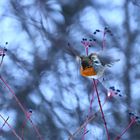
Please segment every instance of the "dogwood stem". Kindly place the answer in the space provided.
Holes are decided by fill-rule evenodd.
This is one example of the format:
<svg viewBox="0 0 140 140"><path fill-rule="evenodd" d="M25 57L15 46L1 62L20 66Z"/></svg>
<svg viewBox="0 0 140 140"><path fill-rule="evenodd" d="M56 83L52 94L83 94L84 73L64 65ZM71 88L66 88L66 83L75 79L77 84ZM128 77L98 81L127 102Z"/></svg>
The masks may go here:
<svg viewBox="0 0 140 140"><path fill-rule="evenodd" d="M94 86L97 96L99 105L102 117L104 123L105 131L106 129L107 139L110 140L110 138L107 126L106 121L104 115L104 114L101 103L99 95L97 88L96 80L94 79L93 78Z"/></svg>

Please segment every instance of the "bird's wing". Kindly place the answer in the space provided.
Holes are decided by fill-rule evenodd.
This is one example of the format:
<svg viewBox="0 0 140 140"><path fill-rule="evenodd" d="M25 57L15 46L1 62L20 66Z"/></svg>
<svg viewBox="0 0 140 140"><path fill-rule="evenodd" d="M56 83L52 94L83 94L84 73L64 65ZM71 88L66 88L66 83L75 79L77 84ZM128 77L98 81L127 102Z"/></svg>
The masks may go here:
<svg viewBox="0 0 140 140"><path fill-rule="evenodd" d="M103 51L99 53L98 54L99 60L100 60L103 66L109 66L109 67L113 65L113 63L120 61L120 59L115 58L112 52L108 51Z"/></svg>

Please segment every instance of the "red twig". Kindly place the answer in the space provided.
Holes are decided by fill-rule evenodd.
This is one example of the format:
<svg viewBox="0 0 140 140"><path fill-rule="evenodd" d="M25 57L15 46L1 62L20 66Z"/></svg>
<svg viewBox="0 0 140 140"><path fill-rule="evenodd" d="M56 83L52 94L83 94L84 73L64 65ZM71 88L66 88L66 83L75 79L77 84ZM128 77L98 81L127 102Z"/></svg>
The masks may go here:
<svg viewBox="0 0 140 140"><path fill-rule="evenodd" d="M86 55L88 56L88 46L85 47L86 51Z"/></svg>
<svg viewBox="0 0 140 140"><path fill-rule="evenodd" d="M8 120L5 120L3 116L0 114L0 118L6 123L4 124L7 124L10 129L17 138L18 140L22 140L20 136L18 136L18 135L14 129L12 127L7 121Z"/></svg>
<svg viewBox="0 0 140 140"><path fill-rule="evenodd" d="M116 137L115 140L119 140L126 132L136 121L136 118L132 118L130 122L127 127L123 130L121 134Z"/></svg>
<svg viewBox="0 0 140 140"><path fill-rule="evenodd" d="M0 66L1 68L4 58L4 54L2 54L1 63L0 61Z"/></svg>
<svg viewBox="0 0 140 140"><path fill-rule="evenodd" d="M106 33L107 32L103 31L103 36L102 47L102 51L105 47L105 37Z"/></svg>
<svg viewBox="0 0 140 140"><path fill-rule="evenodd" d="M90 101L90 104L88 116L86 120L87 123L86 123L84 127L84 131L83 135L82 140L84 140L84 139L87 129L86 129L88 122L87 120L90 118L90 115L92 111L92 105L94 98L94 90L92 96L92 97ZM105 103L104 102L104 104L105 104Z"/></svg>
<svg viewBox="0 0 140 140"><path fill-rule="evenodd" d="M88 122L87 120L90 118L90 115L92 111L92 104L94 100L94 90L92 96L93 97L91 97L89 111L88 116L86 120L87 123L86 123L84 127L84 131L83 135L82 140L84 140L84 139L87 129L86 129ZM93 82L93 84L94 84L94 83ZM104 102L104 104L105 104L105 103Z"/></svg>
<svg viewBox="0 0 140 140"><path fill-rule="evenodd" d="M22 126L21 135L22 140L24 140L24 135L23 137L24 133L24 129L27 121L25 120Z"/></svg>
<svg viewBox="0 0 140 140"><path fill-rule="evenodd" d="M16 96L14 92L7 83L1 76L0 74L0 79L5 85L9 90L11 94L12 93L13 96L20 107L26 116L26 111L23 106L20 102Z"/></svg>
<svg viewBox="0 0 140 140"><path fill-rule="evenodd" d="M2 77L0 74L0 79L5 85L9 90L11 94L12 94L16 101L19 106L25 115L28 120L29 120L32 125L33 128L38 136L39 139L42 140L42 137L37 128L33 123L31 119L27 117L29 116L28 115L25 109L21 103L20 102L18 98L17 98L15 93L14 92L7 83Z"/></svg>
<svg viewBox="0 0 140 140"><path fill-rule="evenodd" d="M7 122L9 118L9 115L6 120L4 122L0 129L0 136L2 131L2 130L5 125Z"/></svg>
<svg viewBox="0 0 140 140"><path fill-rule="evenodd" d="M4 59L4 57L6 53L4 53L8 50L6 48L2 48L4 49L0 50L0 56L2 56L0 64L0 68L1 67Z"/></svg>
<svg viewBox="0 0 140 140"><path fill-rule="evenodd" d="M32 115L32 111L28 111L27 114L27 116L24 122L23 123L21 133L22 140L24 140L24 136L23 138L24 133L24 129L28 120L31 116Z"/></svg>
<svg viewBox="0 0 140 140"><path fill-rule="evenodd" d="M108 140L110 140L110 138L107 126L106 122L103 111L100 99L99 94L97 89L96 80L93 79L94 85L95 90L97 95L99 105L102 116L102 117L104 124L107 136Z"/></svg>
<svg viewBox="0 0 140 140"><path fill-rule="evenodd" d="M97 112L96 112L90 116L88 116L88 117L84 123L69 137L69 140L72 140L74 136L78 134L84 127L85 129L85 125L86 127L88 123L96 117L97 113L101 112L100 111L100 107ZM102 103L102 108L104 106L106 102L110 97L106 96L106 98L103 104ZM87 132L86 130L85 132ZM85 133L84 132L84 134L85 134Z"/></svg>
<svg viewBox="0 0 140 140"><path fill-rule="evenodd" d="M113 36L112 32L107 26L106 28L105 26L104 31L101 32L103 32L103 36L102 47L102 51L104 49L106 44L105 45L106 42L105 37L107 33L111 35L112 36Z"/></svg>
<svg viewBox="0 0 140 140"><path fill-rule="evenodd" d="M9 118L9 116L8 116L1 128L1 130L2 130Z"/></svg>

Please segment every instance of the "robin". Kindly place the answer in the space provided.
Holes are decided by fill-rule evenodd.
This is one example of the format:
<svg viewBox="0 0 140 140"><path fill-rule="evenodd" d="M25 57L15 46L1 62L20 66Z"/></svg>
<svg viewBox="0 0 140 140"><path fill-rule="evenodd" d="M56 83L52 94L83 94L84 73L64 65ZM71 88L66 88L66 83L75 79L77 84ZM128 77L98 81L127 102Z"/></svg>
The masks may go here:
<svg viewBox="0 0 140 140"><path fill-rule="evenodd" d="M100 52L94 53L89 54L91 55L85 56L80 56L79 52L73 48L69 43L68 45L69 47L67 52L74 57L76 57L77 61L80 61L80 72L82 76L90 78L97 79L101 78L104 74L105 70L109 67L111 67L114 63L115 62L119 61L121 59L116 59L112 56L113 52L113 50L107 50L107 51L105 50Z"/></svg>
<svg viewBox="0 0 140 140"><path fill-rule="evenodd" d="M115 59L109 55L105 54L103 53L105 52L100 52L102 53L91 53L90 55L86 56L81 56L80 59L81 63L80 72L82 76L95 79L98 79L102 77L106 68L111 67L113 63L119 61L119 59Z"/></svg>

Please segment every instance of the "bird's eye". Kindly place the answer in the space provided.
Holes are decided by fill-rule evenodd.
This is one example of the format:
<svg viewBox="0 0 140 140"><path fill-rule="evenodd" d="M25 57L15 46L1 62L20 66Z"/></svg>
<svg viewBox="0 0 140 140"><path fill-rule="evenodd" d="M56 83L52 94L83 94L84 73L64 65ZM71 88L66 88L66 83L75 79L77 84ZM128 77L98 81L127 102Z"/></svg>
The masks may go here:
<svg viewBox="0 0 140 140"><path fill-rule="evenodd" d="M97 58L95 56L91 56L91 59L94 60Z"/></svg>

